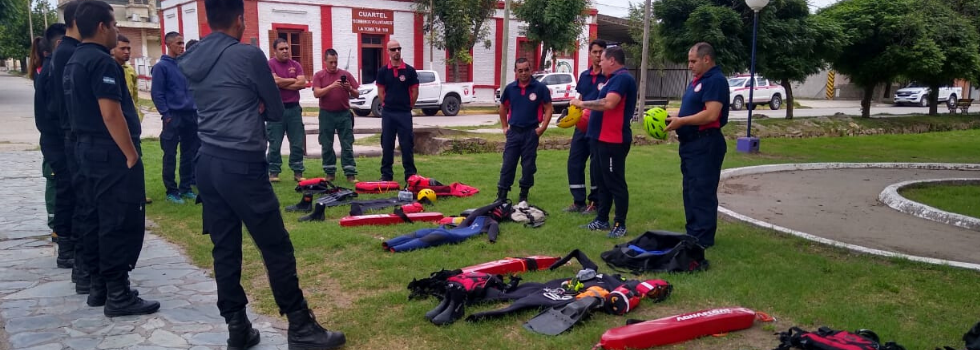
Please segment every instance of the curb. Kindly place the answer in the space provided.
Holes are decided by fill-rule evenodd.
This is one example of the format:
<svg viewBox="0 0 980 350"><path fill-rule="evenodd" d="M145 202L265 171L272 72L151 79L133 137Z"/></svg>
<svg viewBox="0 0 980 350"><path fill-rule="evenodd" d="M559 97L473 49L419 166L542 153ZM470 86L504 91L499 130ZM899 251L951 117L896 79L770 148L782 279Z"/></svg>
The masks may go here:
<svg viewBox="0 0 980 350"><path fill-rule="evenodd" d="M724 181L731 178L776 172L836 169L911 169L980 171L980 164L964 163L799 163L795 164L777 164L746 167L722 170L720 181ZM718 209L720 213L728 217L762 228L777 231L819 243L863 253L893 258L901 258L913 261L939 265L943 265L980 271L980 264L955 261L911 255L866 247L817 236L755 219L738 213L719 205Z"/></svg>
<svg viewBox="0 0 980 350"><path fill-rule="evenodd" d="M928 220L976 231L980 231L980 219L964 215L946 211L918 202L910 200L899 194L898 191L902 188L914 185L927 183L932 184L980 184L980 178L952 178L950 179L934 179L907 181L894 184L887 187L882 191L878 197L879 201L900 212Z"/></svg>

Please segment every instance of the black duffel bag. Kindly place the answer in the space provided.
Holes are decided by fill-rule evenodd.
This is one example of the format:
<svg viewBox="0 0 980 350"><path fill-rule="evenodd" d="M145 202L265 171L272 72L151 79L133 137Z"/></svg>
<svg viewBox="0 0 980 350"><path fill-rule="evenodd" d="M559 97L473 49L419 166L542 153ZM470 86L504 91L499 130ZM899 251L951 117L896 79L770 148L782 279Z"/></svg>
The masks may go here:
<svg viewBox="0 0 980 350"><path fill-rule="evenodd" d="M648 231L640 236L626 243L617 245L611 250L602 253L601 258L613 269L620 272L629 272L637 275L649 272L689 272L706 270L710 264L705 258L705 248L699 245L695 237L683 234L666 231Z"/></svg>

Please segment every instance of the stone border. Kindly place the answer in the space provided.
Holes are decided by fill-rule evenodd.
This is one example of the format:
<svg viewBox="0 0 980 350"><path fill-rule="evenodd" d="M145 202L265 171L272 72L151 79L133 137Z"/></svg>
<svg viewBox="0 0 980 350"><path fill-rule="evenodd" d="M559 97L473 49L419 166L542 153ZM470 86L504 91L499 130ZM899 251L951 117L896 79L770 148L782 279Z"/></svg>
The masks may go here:
<svg viewBox="0 0 980 350"><path fill-rule="evenodd" d="M777 164L745 167L722 170L721 181L737 177L776 172L837 169L916 169L939 170L957 170L980 171L980 164L962 163L798 163L794 164ZM795 230L752 218L738 213L719 205L718 209L720 213L731 218L748 223L761 228L769 229L828 245L847 249L863 253L887 257L898 258L938 265L944 265L980 271L980 264L971 263L911 255L871 248L830 239Z"/></svg>
<svg viewBox="0 0 980 350"><path fill-rule="evenodd" d="M963 228L976 231L980 231L980 219L964 215L946 211L918 202L910 200L899 194L899 190L912 185L928 183L933 184L980 184L980 178L953 178L949 179L932 179L907 181L894 184L887 187L879 194L879 201L900 212L925 219Z"/></svg>

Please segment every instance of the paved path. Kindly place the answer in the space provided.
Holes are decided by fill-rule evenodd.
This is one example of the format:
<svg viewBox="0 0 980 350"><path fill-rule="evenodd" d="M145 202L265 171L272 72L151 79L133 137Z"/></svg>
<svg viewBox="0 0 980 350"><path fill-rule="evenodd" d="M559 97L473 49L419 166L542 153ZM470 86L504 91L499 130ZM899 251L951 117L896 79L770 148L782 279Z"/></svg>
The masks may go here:
<svg viewBox="0 0 980 350"><path fill-rule="evenodd" d="M14 147L0 147L0 203L0 255L0 349L50 350L71 349L117 349L138 350L190 349L195 350L223 349L227 338L226 328L216 306L216 284L207 271L194 267L178 248L154 235L148 233L137 267L131 274L132 285L146 298L161 301L161 310L153 315L105 318L101 307L87 307L84 296L75 294L70 279L70 270L55 268L55 246L50 242L43 202L44 180L40 174L41 154L37 151L15 151L10 149L35 149L37 140L31 109L32 91L24 79L0 74L0 126L0 144ZM255 327L261 331L262 343L253 349L287 349L283 321L265 316L250 315Z"/></svg>
<svg viewBox="0 0 980 350"><path fill-rule="evenodd" d="M980 178L980 171L903 169L843 169L838 170L816 170L781 172L735 177L722 182L719 189L720 206L755 219L813 235L855 245L912 255L971 263L980 263L980 232L943 224L899 212L880 203L877 198L881 191L889 185L907 180L950 178Z"/></svg>

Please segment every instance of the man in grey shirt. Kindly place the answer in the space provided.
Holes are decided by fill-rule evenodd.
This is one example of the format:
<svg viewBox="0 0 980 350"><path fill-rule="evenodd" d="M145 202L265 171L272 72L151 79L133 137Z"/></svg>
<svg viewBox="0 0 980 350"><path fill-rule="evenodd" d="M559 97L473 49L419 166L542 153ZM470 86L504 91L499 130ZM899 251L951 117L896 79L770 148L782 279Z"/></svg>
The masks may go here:
<svg viewBox="0 0 980 350"><path fill-rule="evenodd" d="M285 314L289 322L288 341L290 348L333 349L345 344L344 333L327 331L320 326L309 309L299 285L293 247L282 220L279 204L268 178L268 164L265 157L267 141L265 122L282 121L284 108L279 92L263 52L258 48L240 43L245 29L243 0L205 0L208 24L213 32L179 58L178 65L187 77L190 89L198 108L201 145L196 171L200 198L203 202L203 226L214 245L213 254L218 296L217 306L229 326L228 349L246 349L259 343L259 333L252 328L245 311L247 297L241 285L242 243L242 223L246 226L263 256L274 297L281 314Z"/></svg>

